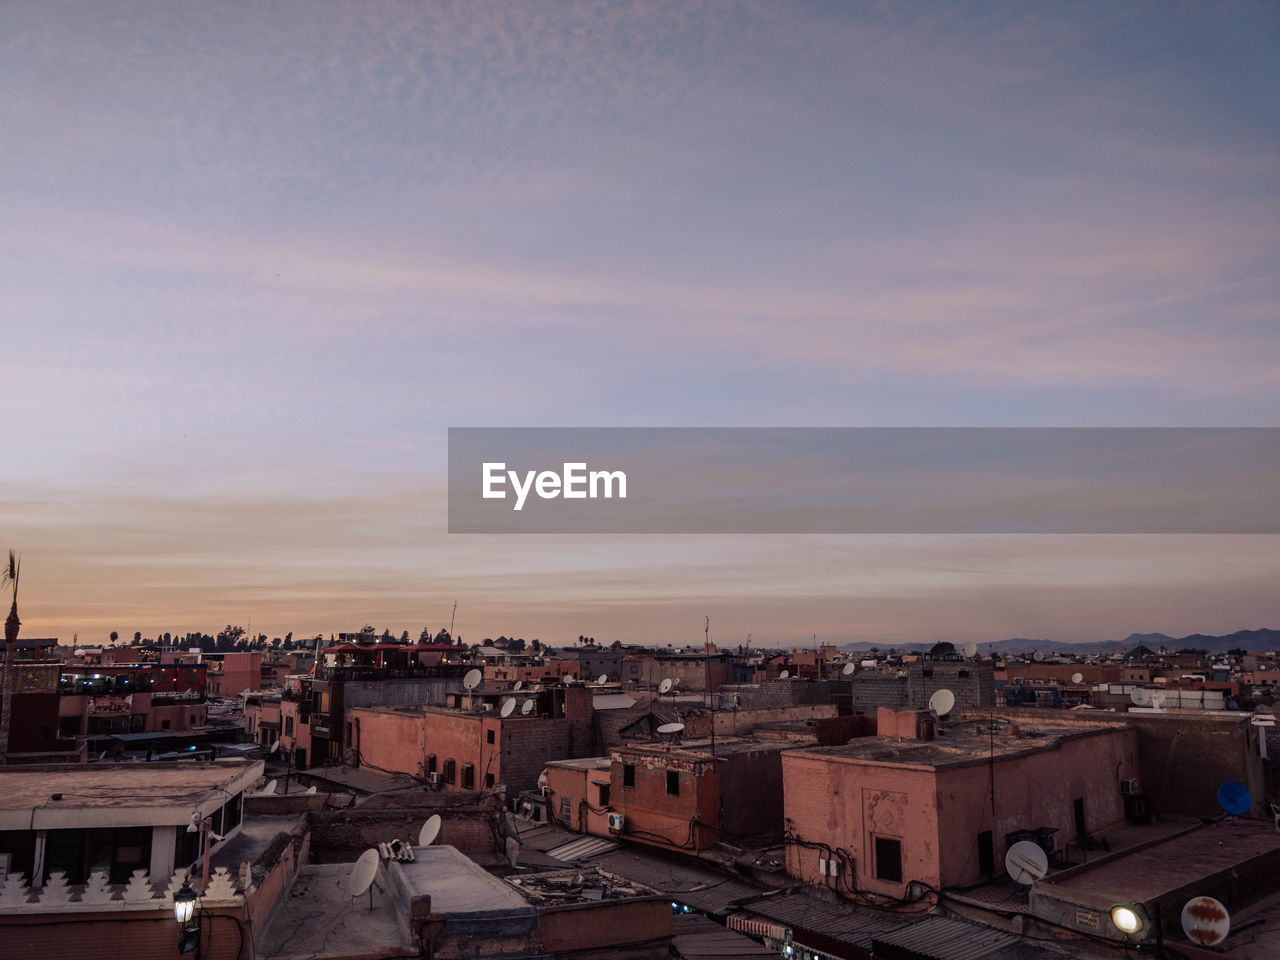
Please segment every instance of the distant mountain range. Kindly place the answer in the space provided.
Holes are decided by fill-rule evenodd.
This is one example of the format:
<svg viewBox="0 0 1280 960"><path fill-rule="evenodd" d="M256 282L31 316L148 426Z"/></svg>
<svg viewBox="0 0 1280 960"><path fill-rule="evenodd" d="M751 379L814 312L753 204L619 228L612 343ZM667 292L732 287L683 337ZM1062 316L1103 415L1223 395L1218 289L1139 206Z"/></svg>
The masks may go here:
<svg viewBox="0 0 1280 960"><path fill-rule="evenodd" d="M1280 649L1280 630L1263 628L1255 630L1243 630L1220 636L1194 634L1179 638L1170 637L1161 633L1131 634L1122 640L1074 643L1036 639L1018 638L978 643L979 652L986 654L997 652L1002 654L1042 652L1048 654L1057 651L1073 654L1108 654L1127 651L1141 644L1156 652L1162 648L1175 652L1182 649L1202 649L1212 653L1221 653L1237 648L1252 652ZM887 650L926 650L932 647L933 643L879 643L872 641L860 641L843 645L841 649L852 651Z"/></svg>

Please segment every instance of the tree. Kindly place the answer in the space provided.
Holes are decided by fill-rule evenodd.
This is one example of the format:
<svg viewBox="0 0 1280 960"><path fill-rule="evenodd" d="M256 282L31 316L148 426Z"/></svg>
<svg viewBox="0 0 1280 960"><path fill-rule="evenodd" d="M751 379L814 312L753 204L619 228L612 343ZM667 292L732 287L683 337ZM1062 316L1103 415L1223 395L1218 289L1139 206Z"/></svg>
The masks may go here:
<svg viewBox="0 0 1280 960"><path fill-rule="evenodd" d="M434 639L434 643L441 644L453 644L453 639L446 628L442 628Z"/></svg>
<svg viewBox="0 0 1280 960"><path fill-rule="evenodd" d="M140 644L142 640L142 635L140 631L135 631L133 641L134 645Z"/></svg>
<svg viewBox="0 0 1280 960"><path fill-rule="evenodd" d="M112 631L109 636L110 642L114 645L118 640L119 635L117 631Z"/></svg>
<svg viewBox="0 0 1280 960"><path fill-rule="evenodd" d="M407 629L403 631L399 641L406 644L410 642L410 635Z"/></svg>
<svg viewBox="0 0 1280 960"><path fill-rule="evenodd" d="M419 636L419 643L424 644L432 642L432 634L429 627L424 627Z"/></svg>

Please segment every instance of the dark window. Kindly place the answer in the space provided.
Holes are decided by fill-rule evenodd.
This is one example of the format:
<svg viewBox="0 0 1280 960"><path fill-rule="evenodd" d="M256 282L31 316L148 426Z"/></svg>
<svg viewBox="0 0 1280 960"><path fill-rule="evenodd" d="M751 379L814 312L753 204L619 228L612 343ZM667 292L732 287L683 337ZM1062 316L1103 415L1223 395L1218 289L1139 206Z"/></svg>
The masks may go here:
<svg viewBox="0 0 1280 960"><path fill-rule="evenodd" d="M431 774L437 772L437 756L434 754L428 754L426 762L426 773Z"/></svg>
<svg viewBox="0 0 1280 960"><path fill-rule="evenodd" d="M678 796L680 783L678 771L668 770L666 777L666 791L668 795L674 796Z"/></svg>
<svg viewBox="0 0 1280 960"><path fill-rule="evenodd" d="M495 732L492 728L486 731L487 743L491 744L495 744Z"/></svg>
<svg viewBox="0 0 1280 960"><path fill-rule="evenodd" d="M345 725L345 743L349 748L352 744L352 723L348 721Z"/></svg>
<svg viewBox="0 0 1280 960"><path fill-rule="evenodd" d="M899 840L877 837L875 843L876 879L893 882L901 882L902 878L901 859L901 845Z"/></svg>
<svg viewBox="0 0 1280 960"><path fill-rule="evenodd" d="M599 798L598 805L604 807L608 805L610 801L610 784L606 783L598 784L599 792Z"/></svg>
<svg viewBox="0 0 1280 960"><path fill-rule="evenodd" d="M493 773L486 773L484 778L485 782L485 787L490 790L495 784L495 779Z"/></svg>
<svg viewBox="0 0 1280 960"><path fill-rule="evenodd" d="M985 831L978 834L977 840L978 844L979 873L983 876L992 876L995 871L993 836L992 831Z"/></svg>
<svg viewBox="0 0 1280 960"><path fill-rule="evenodd" d="M560 818L563 823L569 823L572 813L571 806L571 799L567 796L562 796L560 800Z"/></svg>
<svg viewBox="0 0 1280 960"><path fill-rule="evenodd" d="M463 789L469 790L474 789L475 777L474 778L475 770L474 765L469 763L464 765L462 772L462 780L461 785Z"/></svg>
<svg viewBox="0 0 1280 960"><path fill-rule="evenodd" d="M444 779L446 783L452 784L455 782L456 770L456 764L454 758L447 758L444 763Z"/></svg>
<svg viewBox="0 0 1280 960"><path fill-rule="evenodd" d="M161 722L161 729L166 730L170 729L171 721L166 719Z"/></svg>
<svg viewBox="0 0 1280 960"><path fill-rule="evenodd" d="M622 780L624 788L633 788L635 785L635 766L632 764L624 764L622 770Z"/></svg>
<svg viewBox="0 0 1280 960"><path fill-rule="evenodd" d="M59 718L59 736L70 737L77 735L81 732L82 718L78 716L68 716Z"/></svg>
<svg viewBox="0 0 1280 960"><path fill-rule="evenodd" d="M957 676L961 679L965 679L969 678L970 674L968 670L961 669L963 670L959 670Z"/></svg>
<svg viewBox="0 0 1280 960"><path fill-rule="evenodd" d="M1083 797L1074 799L1074 817L1076 833L1077 837L1083 837L1087 835L1087 827L1085 815L1085 801Z"/></svg>
<svg viewBox="0 0 1280 960"><path fill-rule="evenodd" d="M294 720L291 716L285 718L285 736L292 736L294 732Z"/></svg>

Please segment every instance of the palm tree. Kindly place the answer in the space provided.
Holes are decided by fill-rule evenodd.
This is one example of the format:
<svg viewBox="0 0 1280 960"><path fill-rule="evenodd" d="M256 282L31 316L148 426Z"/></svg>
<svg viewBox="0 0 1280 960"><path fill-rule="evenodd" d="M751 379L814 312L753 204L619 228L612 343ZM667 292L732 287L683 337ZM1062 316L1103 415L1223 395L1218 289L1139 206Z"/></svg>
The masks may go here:
<svg viewBox="0 0 1280 960"><path fill-rule="evenodd" d="M0 764L6 764L9 745L13 666L13 656L21 622L19 618L16 603L19 583L20 563L14 552L10 549L8 565L0 578L0 585L12 585L12 600L11 609L5 622L5 652L4 659L3 692L0 698Z"/></svg>

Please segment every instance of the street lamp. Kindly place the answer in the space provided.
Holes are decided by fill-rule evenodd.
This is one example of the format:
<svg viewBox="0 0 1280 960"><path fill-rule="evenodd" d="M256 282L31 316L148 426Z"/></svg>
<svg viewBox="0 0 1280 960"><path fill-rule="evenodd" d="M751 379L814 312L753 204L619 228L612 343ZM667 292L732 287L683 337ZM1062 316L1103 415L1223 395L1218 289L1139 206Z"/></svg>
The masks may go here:
<svg viewBox="0 0 1280 960"><path fill-rule="evenodd" d="M196 910L198 900L197 895L191 887L188 878L173 896L175 918L180 930L178 946L180 955L195 951L197 959L200 954L200 917Z"/></svg>

